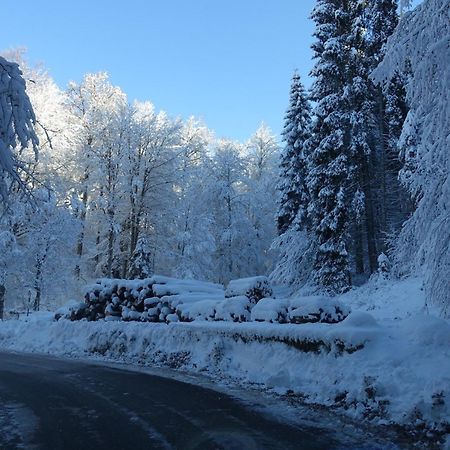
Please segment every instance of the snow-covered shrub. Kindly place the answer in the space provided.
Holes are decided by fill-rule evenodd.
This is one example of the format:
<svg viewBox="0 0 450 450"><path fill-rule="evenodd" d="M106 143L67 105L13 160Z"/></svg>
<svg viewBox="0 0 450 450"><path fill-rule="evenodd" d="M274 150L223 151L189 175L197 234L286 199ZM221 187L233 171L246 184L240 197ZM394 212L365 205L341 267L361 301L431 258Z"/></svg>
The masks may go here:
<svg viewBox="0 0 450 450"><path fill-rule="evenodd" d="M378 263L378 273L384 278L388 278L391 268L391 264L389 259L386 255L385 253L381 253L378 257L377 261Z"/></svg>
<svg viewBox="0 0 450 450"><path fill-rule="evenodd" d="M276 323L282 323L286 322L287 308L287 302L279 299L269 298L263 298L252 308L251 315L251 320L254 321Z"/></svg>
<svg viewBox="0 0 450 450"><path fill-rule="evenodd" d="M319 296L312 296L308 297L297 297L290 300L287 317L289 322L298 324L319 322L326 323L337 323L345 319L350 312L346 306L334 298Z"/></svg>
<svg viewBox="0 0 450 450"><path fill-rule="evenodd" d="M267 277L263 276L257 276L255 277L243 278L230 281L225 292L225 297L229 298L232 297L245 296L250 299L253 303L257 303L260 299L273 296L273 290Z"/></svg>

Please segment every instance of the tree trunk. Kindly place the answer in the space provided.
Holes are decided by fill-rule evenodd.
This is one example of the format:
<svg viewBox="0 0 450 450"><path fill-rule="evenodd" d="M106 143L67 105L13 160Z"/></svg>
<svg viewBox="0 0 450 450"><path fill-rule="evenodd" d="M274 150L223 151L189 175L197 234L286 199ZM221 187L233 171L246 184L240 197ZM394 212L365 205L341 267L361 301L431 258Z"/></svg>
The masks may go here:
<svg viewBox="0 0 450 450"><path fill-rule="evenodd" d="M367 162L365 162L363 168L363 175L365 179L364 190L365 216L367 240L367 244L369 267L370 273L374 273L377 268L377 260L376 229L374 214L374 204L369 170Z"/></svg>
<svg viewBox="0 0 450 450"><path fill-rule="evenodd" d="M3 320L4 316L4 304L5 298L6 288L3 284L1 285L0 286L0 320Z"/></svg>
<svg viewBox="0 0 450 450"><path fill-rule="evenodd" d="M36 269L35 284L35 291L36 293L33 305L33 310L35 311L39 311L40 307L41 299L41 292L42 270L42 265L40 259L37 263Z"/></svg>
<svg viewBox="0 0 450 450"><path fill-rule="evenodd" d="M364 266L364 250L363 237L364 233L363 228L363 223L357 223L355 227L355 264L356 274L363 274L365 269Z"/></svg>

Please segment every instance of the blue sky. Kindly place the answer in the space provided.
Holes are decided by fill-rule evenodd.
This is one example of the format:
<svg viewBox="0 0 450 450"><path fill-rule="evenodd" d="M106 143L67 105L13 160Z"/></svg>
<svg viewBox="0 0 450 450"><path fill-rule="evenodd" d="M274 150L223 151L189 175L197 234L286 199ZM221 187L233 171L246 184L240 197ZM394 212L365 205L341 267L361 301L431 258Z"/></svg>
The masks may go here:
<svg viewBox="0 0 450 450"><path fill-rule="evenodd" d="M131 99L150 100L160 109L166 110L170 115L183 117L198 116L220 136L244 140L264 121L278 134L281 130L284 111L287 107L290 78L295 67L306 77L311 67L311 35L313 27L308 18L315 0L128 0L124 1L82 0L71 2L52 0L7 1L2 7L2 17L18 17L17 21L3 19L0 49L22 46L27 48L31 62L43 62L57 82L63 88L69 80L80 81L84 73L104 70L109 73L113 82L121 87Z"/></svg>
<svg viewBox="0 0 450 450"><path fill-rule="evenodd" d="M310 81L307 77L312 66L310 45L312 41L313 24L309 19L314 0L79 0L72 2L57 0L23 0L5 2L2 6L2 16L18 20L2 20L2 37L0 49L22 46L27 48L30 62L43 62L59 85L64 88L69 80L79 81L87 72L108 71L113 83L119 85L128 95L130 99L151 100L158 109L163 109L173 116L188 117L192 115L199 117L220 136L241 140L247 139L263 120L277 134L281 131L292 72L297 68L308 87Z"/></svg>

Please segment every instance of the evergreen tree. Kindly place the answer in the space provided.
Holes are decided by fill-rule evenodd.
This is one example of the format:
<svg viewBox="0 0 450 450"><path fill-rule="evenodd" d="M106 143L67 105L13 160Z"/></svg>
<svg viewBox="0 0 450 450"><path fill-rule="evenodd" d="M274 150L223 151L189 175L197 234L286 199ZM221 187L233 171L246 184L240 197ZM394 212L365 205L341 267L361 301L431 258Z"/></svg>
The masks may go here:
<svg viewBox="0 0 450 450"><path fill-rule="evenodd" d="M385 88L385 106L384 104L386 150L384 171L385 183L388 188L385 195L386 201L386 206L385 210L386 218L386 232L397 234L404 222L412 211L413 207L405 188L400 184L399 177L399 173L403 165L398 144L406 117L408 112L408 108L406 98L406 85L407 83L405 74L395 72L393 76Z"/></svg>
<svg viewBox="0 0 450 450"><path fill-rule="evenodd" d="M300 228L305 227L307 215L307 208L309 201L309 196L306 184L306 157L304 145L309 132L311 108L304 88L296 71L292 78L289 106L285 116L285 123L283 131L283 138L286 144L281 156L280 169L280 179L277 187L280 193L280 200L277 218L278 234L283 234L295 222Z"/></svg>
<svg viewBox="0 0 450 450"><path fill-rule="evenodd" d="M400 185L398 177L402 164L399 157L398 142L408 109L406 102L406 94L405 87L407 80L406 76L396 73L384 87L380 85L376 86L371 83L370 75L384 58L387 39L395 30L398 24L398 6L396 0L375 0L362 10L365 31L365 42L366 66L368 67L369 89L374 100L374 128L372 134L371 154L368 163L371 169L369 189L373 192L374 209L377 219L373 229L377 252L387 251L385 243L386 235L394 235L398 233L402 224L411 210L411 204L408 200L405 189ZM373 273L374 254L372 258L371 270Z"/></svg>
<svg viewBox="0 0 450 450"><path fill-rule="evenodd" d="M132 258L130 265L128 269L128 278L133 279L142 279L150 277L152 273L152 263L154 252L151 245L149 237L143 236L138 239Z"/></svg>
<svg viewBox="0 0 450 450"><path fill-rule="evenodd" d="M367 44L367 54L372 60L370 69L374 69L383 59L385 52L385 44L394 31L398 23L397 0L372 0L367 4L365 0L360 2L360 6L364 15L365 37Z"/></svg>
<svg viewBox="0 0 450 450"><path fill-rule="evenodd" d="M312 89L312 99L317 103L314 112L315 117L310 138L307 142L310 164L307 183L311 198L308 210L311 218L318 245L313 268L314 282L333 295L349 290L350 284L349 256L347 246L350 222L350 197L349 182L354 174L355 168L352 163L350 151L350 124L347 104L344 95L350 53L348 45L348 40L351 29L351 12L349 2L333 0L319 0L311 16L316 24L314 50L316 62L311 74L315 77Z"/></svg>

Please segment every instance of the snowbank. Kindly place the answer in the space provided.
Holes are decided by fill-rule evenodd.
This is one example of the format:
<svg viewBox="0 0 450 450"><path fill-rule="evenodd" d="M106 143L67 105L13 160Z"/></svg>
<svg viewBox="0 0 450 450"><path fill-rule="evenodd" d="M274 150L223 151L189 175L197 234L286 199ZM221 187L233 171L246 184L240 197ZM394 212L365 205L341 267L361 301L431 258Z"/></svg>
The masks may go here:
<svg viewBox="0 0 450 450"><path fill-rule="evenodd" d="M421 305L422 293L418 280L395 282L382 280L340 297L354 310L346 319L336 324L318 323L289 324L269 323L266 315L264 322L198 321L183 323L98 322L60 320L53 321L51 315L31 316L30 321L12 320L0 323L0 347L4 349L76 356L96 355L104 358L151 365L163 365L190 371L207 373L214 377L269 387L281 393L289 391L301 395L305 402L329 406L360 420L364 419L379 424L399 424L428 433L450 431L450 325L448 321L425 314ZM299 300L294 299L261 299L250 314L273 314L273 304L287 312ZM227 299L222 309L215 312L215 318L246 313L247 297ZM391 319L382 312L394 298L397 306L391 306ZM189 314L194 314L195 309L189 309Z"/></svg>

